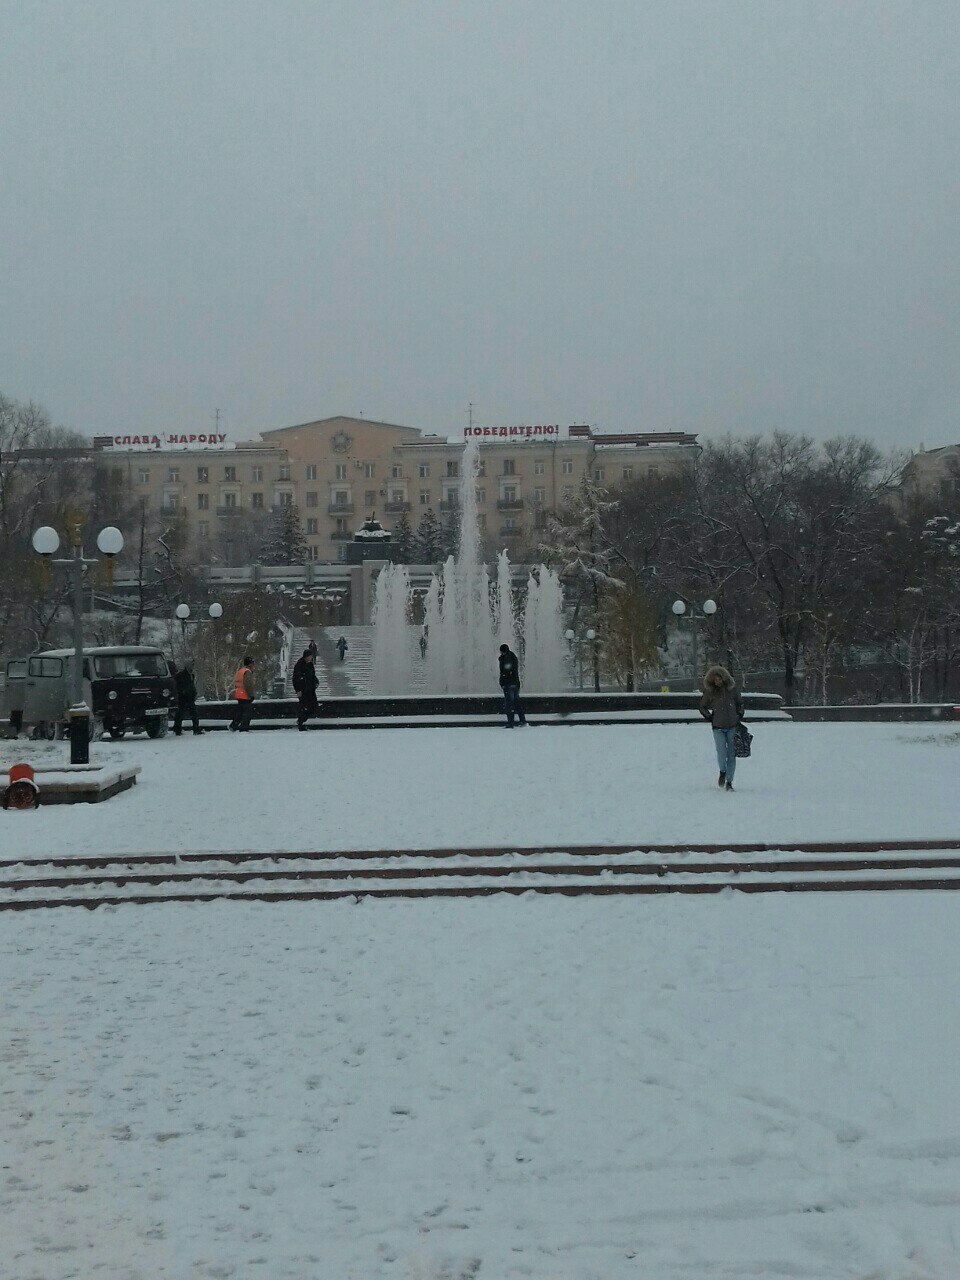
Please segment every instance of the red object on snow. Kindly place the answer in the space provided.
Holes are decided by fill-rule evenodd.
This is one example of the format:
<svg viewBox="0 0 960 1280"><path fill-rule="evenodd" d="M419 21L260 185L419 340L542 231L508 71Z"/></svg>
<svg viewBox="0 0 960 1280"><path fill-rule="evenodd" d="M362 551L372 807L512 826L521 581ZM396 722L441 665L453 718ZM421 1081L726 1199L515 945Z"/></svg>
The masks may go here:
<svg viewBox="0 0 960 1280"><path fill-rule="evenodd" d="M36 783L33 768L27 763L10 766L9 783L3 794L2 808L25 809L39 807L40 801L39 788Z"/></svg>

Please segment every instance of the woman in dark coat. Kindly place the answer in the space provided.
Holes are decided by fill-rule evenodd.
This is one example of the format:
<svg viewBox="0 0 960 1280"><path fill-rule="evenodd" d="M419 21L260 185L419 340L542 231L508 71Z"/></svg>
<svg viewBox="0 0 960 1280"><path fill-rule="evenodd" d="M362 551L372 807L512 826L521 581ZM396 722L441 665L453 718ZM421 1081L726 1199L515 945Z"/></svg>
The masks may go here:
<svg viewBox="0 0 960 1280"><path fill-rule="evenodd" d="M732 676L726 668L715 664L707 670L703 683L703 695L700 702L700 712L712 725L719 769L718 786L733 790L733 779L736 766L735 743L736 728L743 716L744 710L742 701Z"/></svg>

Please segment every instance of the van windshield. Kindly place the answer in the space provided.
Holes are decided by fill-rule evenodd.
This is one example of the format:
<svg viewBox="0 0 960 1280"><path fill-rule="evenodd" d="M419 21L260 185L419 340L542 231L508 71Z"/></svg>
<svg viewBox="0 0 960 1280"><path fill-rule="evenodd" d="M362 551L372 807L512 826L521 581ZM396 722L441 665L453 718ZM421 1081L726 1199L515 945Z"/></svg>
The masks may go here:
<svg viewBox="0 0 960 1280"><path fill-rule="evenodd" d="M97 677L103 679L123 677L165 677L168 673L167 663L161 653L149 653L147 654L131 654L101 655L94 658L95 669Z"/></svg>

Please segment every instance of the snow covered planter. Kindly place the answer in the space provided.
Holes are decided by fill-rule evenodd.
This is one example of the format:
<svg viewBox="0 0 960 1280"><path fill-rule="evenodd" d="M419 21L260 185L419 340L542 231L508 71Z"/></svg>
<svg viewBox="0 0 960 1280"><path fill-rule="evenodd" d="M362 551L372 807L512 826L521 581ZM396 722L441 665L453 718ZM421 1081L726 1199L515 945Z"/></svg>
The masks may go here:
<svg viewBox="0 0 960 1280"><path fill-rule="evenodd" d="M28 764L21 764L10 767L9 782L2 795L2 808L21 810L40 807L40 792L35 780L33 768Z"/></svg>

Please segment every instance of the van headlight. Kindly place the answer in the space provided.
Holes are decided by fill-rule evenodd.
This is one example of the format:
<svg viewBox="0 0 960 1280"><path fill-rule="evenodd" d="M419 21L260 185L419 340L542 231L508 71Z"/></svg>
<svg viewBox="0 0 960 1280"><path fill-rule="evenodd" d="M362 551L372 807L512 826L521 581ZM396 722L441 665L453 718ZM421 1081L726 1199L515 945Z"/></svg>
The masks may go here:
<svg viewBox="0 0 960 1280"><path fill-rule="evenodd" d="M116 700L117 696L118 696L116 690L111 690L108 694L109 700Z"/></svg>
<svg viewBox="0 0 960 1280"><path fill-rule="evenodd" d="M168 689L164 689L162 696L168 699L172 696Z"/></svg>

